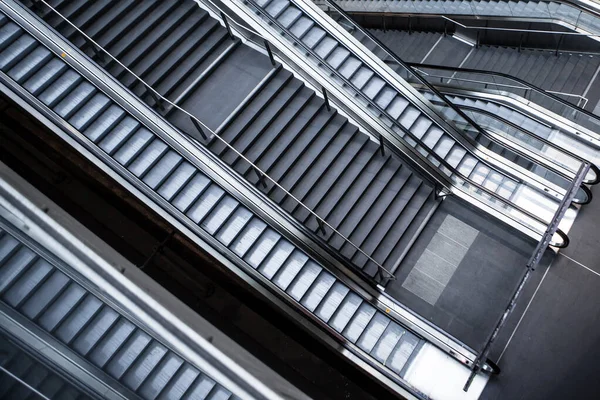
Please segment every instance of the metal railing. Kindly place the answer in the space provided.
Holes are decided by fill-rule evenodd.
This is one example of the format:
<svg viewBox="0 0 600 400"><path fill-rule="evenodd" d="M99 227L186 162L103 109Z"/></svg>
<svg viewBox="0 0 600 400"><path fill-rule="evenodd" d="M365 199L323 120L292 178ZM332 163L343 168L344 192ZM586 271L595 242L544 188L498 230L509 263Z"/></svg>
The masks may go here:
<svg viewBox="0 0 600 400"><path fill-rule="evenodd" d="M30 391L38 397L45 400L50 400L52 399L46 396L38 390L25 381L14 374L2 366L0 364L0 371L6 374L9 378L14 380L15 381L23 387Z"/></svg>
<svg viewBox="0 0 600 400"><path fill-rule="evenodd" d="M502 197L458 172L442 158L433 152L429 152L426 157L448 176L453 174L463 181L453 182L449 185L437 180L438 183L452 193L452 186L471 195L477 195L481 200L481 193L488 197L495 206L491 207L502 213L508 218L532 230L541 235L547 222L530 212ZM328 66L326 62L298 39L294 39L294 43L298 46L303 46L302 51L311 57L317 60L319 67L326 68L329 74L336 77L343 86L350 88L355 97L361 97L367 106L391 123L414 143L411 147L427 148L421 140L401 125L375 102L368 98L347 79L336 70ZM398 64L402 66L408 77L400 76L407 81L415 80L427 87L433 92L438 94L438 98L452 109L457 109L442 94L423 78L415 72L407 65L390 52L367 32L357 25L335 4L327 3L349 22L375 42L389 57L397 60ZM270 25L277 27L286 34L294 37L273 18L263 11L258 6L254 5L255 12L266 16L269 20ZM521 218L517 220L511 214L510 210L515 211L532 221L541 224L539 228L534 228ZM503 204L504 212L496 207L496 202ZM482 160L481 161L493 170L499 169ZM458 110L455 115L457 116L465 114ZM556 233L562 237L567 237L560 231ZM253 0L249 0L245 3L254 4ZM490 201L482 200L485 204L489 205ZM402 137L398 140L406 141ZM484 131L480 127L479 132Z"/></svg>
<svg viewBox="0 0 600 400"><path fill-rule="evenodd" d="M345 236L296 197L266 173L200 120L192 114L162 95L131 70L58 11L44 0L35 0L35 3L43 4L77 31L88 44L93 45L95 54L102 54L108 57L144 86L146 92L154 101L154 105L164 109L166 105L183 113L189 118L204 140L217 139L238 157L246 163L256 173L258 180L257 184L261 184L264 189L268 188L267 180L271 182L273 186L282 191L291 199L315 218L318 225L318 230L325 234L327 227L334 234L338 236L364 256L378 268L378 272L383 280L396 280L394 274L389 271ZM221 11L222 22L232 36L229 26L229 21ZM267 40L263 38L262 46L267 49L271 53L270 46ZM257 36L259 34L247 28L243 28ZM188 136L196 139L188 133L178 129ZM274 68L275 66L275 60L271 58ZM232 173L237 173L235 170L231 169ZM208 132L210 136L205 133Z"/></svg>
<svg viewBox="0 0 600 400"><path fill-rule="evenodd" d="M526 267L508 302L503 313L499 318L483 346L472 366L471 372L462 390L467 391L477 373L481 370L484 364L488 364L487 357L495 340L506 323L514 308L518 299L522 293L528 279L541 260L550 242L553 235L557 230L560 221L566 213L570 203L576 194L578 187L587 173L589 168L589 163L584 163L580 167L571 185L567 194L561 202L545 232L540 240L526 265Z"/></svg>

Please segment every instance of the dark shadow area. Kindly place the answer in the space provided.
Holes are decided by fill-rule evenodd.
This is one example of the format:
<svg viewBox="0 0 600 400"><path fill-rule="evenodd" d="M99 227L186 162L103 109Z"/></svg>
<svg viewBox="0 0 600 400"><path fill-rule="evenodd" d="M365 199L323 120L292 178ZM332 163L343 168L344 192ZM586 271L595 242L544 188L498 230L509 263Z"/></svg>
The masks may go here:
<svg viewBox="0 0 600 400"><path fill-rule="evenodd" d="M6 164L104 241L138 266L144 265L146 273L215 326L308 395L316 399L355 399L359 400L396 398L371 377L350 363L336 351L325 345L268 302L203 250L176 231L163 248L150 258L155 248L169 236L173 229L162 217L147 207L28 114L0 94L0 160Z"/></svg>

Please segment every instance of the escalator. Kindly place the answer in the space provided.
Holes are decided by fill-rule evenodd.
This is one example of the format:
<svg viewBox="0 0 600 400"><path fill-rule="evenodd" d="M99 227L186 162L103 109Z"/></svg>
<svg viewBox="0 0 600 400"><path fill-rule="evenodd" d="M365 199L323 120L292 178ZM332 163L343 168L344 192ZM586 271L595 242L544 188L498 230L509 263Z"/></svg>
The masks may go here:
<svg viewBox="0 0 600 400"><path fill-rule="evenodd" d="M273 216L279 211L269 210L270 220L266 223L264 208L259 217L253 204L238 193L232 194L232 178L222 179L215 175L215 163L209 168L197 166L202 163L191 159L188 151L165 133L158 133L151 120L146 120L139 108L119 104L115 92L106 93L113 85L102 86L88 78L98 73L85 68L85 61L70 53L67 61L64 45L53 47L40 42L11 19L16 17L21 25L26 23L21 14L13 13L10 19L3 12L0 16L2 37L0 48L3 75L2 82L28 101L30 105L70 133L90 152L123 179L218 249L279 297L292 304L321 329L341 341L369 367L381 372L396 385L396 390L415 390L403 380L410 366L417 362L412 371L427 367L428 361L419 359L422 349L429 355L440 351L431 343L440 343L439 334L412 317L411 328L401 323L398 308L383 299L373 303L371 295L338 277L311 253L299 248L296 237L289 238L275 230ZM16 241L12 235L3 233L1 239L6 249L0 264L1 283L0 296L9 296L21 277L38 274L39 282L14 301L10 297L2 298L25 317L32 319L42 328L68 344L78 343L79 332L71 329L71 322L82 328L92 323L92 317L111 312L77 285L52 269L34 261L39 259L32 250ZM91 361L132 390L146 389L139 375L128 372L103 351ZM141 340L139 354L154 343L158 353L161 347L141 331L130 329L122 341L132 340L132 346ZM79 307L91 310L87 319L73 318ZM128 323L116 317L110 327L114 329ZM86 357L97 353L88 346L80 353ZM57 311L45 318L45 305ZM61 307L62 298L70 301L69 306ZM412 173L402 171L406 180L411 179ZM128 367L137 368L134 360L129 359ZM15 12L10 6L4 12ZM81 72L72 66L81 65Z"/></svg>
<svg viewBox="0 0 600 400"><path fill-rule="evenodd" d="M191 0L173 5L151 0L138 7L137 3L118 2L102 7L86 7L84 2L57 2L57 10L91 36L94 40L172 103L158 106L142 84L112 59L103 67L183 131L193 134L216 155L253 183L260 184L265 193L299 221L321 236L323 240L371 277L382 271L358 248L389 270L437 205L432 186L403 161L389 154L382 155L377 144L334 110L328 111L324 101L281 66L273 67L267 57L230 38L224 28ZM85 50L91 51L73 28L51 12L41 14L68 39ZM182 109L196 116L216 134L206 140L199 136L189 117ZM286 190L289 194L270 182L263 186L255 169L246 160L257 166L259 170ZM309 209L326 221L330 226L321 226ZM200 99L219 99L206 105ZM105 20L113 21L110 30L106 28ZM247 65L247 71L238 71L241 64ZM222 91L228 91L228 97L217 96Z"/></svg>
<svg viewBox="0 0 600 400"><path fill-rule="evenodd" d="M13 310L75 353L87 362L105 373L127 389L130 395L136 393L141 399L155 399L159 394L166 398L180 398L185 392L200 398L215 398L232 396L231 392L166 347L121 313L101 300L12 235L2 229L0 237L0 298L3 306ZM26 359L11 357L6 361L8 369L25 367ZM16 394L12 389L19 390L18 385L0 385L6 398ZM61 398L55 393L49 398ZM27 373L22 371L18 375Z"/></svg>
<svg viewBox="0 0 600 400"><path fill-rule="evenodd" d="M535 213L544 208L543 216L550 217L553 207L546 195L556 189L527 186L536 182L536 177L526 173L519 175L525 168L505 158L501 160L490 152L481 149L480 144L472 138L474 132L485 133L439 95L440 102L445 104L442 114L446 123L450 120L455 129L463 130L461 134L451 134L452 130L442 131L437 123L422 114L413 104L409 104L398 113L393 106L403 97L390 81L386 81L366 61L359 61L360 50L335 40L332 35L345 35L338 27L327 25L332 33L325 33L326 22L309 20L307 14L319 10L309 4L290 2L261 2L253 4L251 9L278 32L292 42L294 46L302 46L302 50L316 65L338 81L355 97L362 97L359 102L368 104L369 109L406 141L451 177L459 176L467 181L463 185L473 184L480 193L488 189L485 194L490 199L490 190L510 200L515 204L531 205L535 202ZM413 72L405 68L400 77L410 82L416 78ZM350 29L356 25L347 18L345 27L355 36L361 33L359 29ZM527 198L520 202L519 196L512 196L517 190ZM580 201L585 202L585 190L581 190ZM500 172L498 164L513 174ZM333 19L339 19L344 13L340 11ZM496 166L487 164L493 158Z"/></svg>

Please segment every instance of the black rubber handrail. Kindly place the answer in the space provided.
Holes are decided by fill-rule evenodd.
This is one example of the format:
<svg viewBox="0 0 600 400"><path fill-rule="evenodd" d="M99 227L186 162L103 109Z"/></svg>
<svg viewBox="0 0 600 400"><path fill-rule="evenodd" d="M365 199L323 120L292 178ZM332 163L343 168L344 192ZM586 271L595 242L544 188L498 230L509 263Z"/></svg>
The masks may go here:
<svg viewBox="0 0 600 400"><path fill-rule="evenodd" d="M597 169L594 164L571 152L569 150L563 149L556 145L552 142L544 138L540 137L533 133L521 127L513 122L506 119L501 116L487 110L485 110L472 106L465 105L460 107L462 108L483 114L498 120L505 124L526 134L530 136L535 138L546 145L552 147L577 160L577 161L590 163L590 169L593 169L592 166ZM595 174L596 176L594 180L588 181L583 180L585 184L590 185L594 185L600 182L600 174Z"/></svg>
<svg viewBox="0 0 600 400"><path fill-rule="evenodd" d="M435 69L458 72L471 73L475 73L485 75L498 76L513 80L528 87L522 89L530 89L561 103L577 112L580 112L598 121L600 127L600 117L565 100L531 84L521 79L507 74L496 72L473 69L453 67L437 65L414 63L410 63L410 65L417 68L430 69ZM579 159L584 160L590 163L590 168L596 176L596 180L591 182L586 182L586 184L596 184L600 182L600 168L593 163L564 149L560 149L565 153ZM551 145L554 145L545 139L539 138ZM447 77L449 80L458 78ZM490 86L496 83L490 82Z"/></svg>
<svg viewBox="0 0 600 400"><path fill-rule="evenodd" d="M580 189L586 193L587 199L586 201L582 202L578 202L577 204L583 205L588 204L592 201L593 197L593 195L591 191L586 185L582 184L580 187Z"/></svg>
<svg viewBox="0 0 600 400"><path fill-rule="evenodd" d="M552 166L548 165L548 166L540 164L539 162L521 150L517 148L512 145L502 143L502 147L514 153L528 161L541 166L546 169L564 179L568 181L570 180L570 177L561 172L557 170ZM466 110L485 113L484 110L474 107L466 105L460 105L461 109ZM498 143L498 140L485 129L485 134L482 135L494 143ZM521 131L527 134L528 136L537 137L531 133L525 130L518 128ZM439 103L437 101L433 100L433 104ZM583 203L577 202L577 204L587 204L587 202ZM494 114L491 115L495 116Z"/></svg>
<svg viewBox="0 0 600 400"><path fill-rule="evenodd" d="M329 66L321 57L294 35L275 18L273 17L253 0L243 0L249 3L264 16L274 25L294 39L294 43L303 47L304 51L309 55L318 60L349 87L357 93L362 95L362 92L351 82L337 71ZM501 203L507 204L512 208L535 221L547 226L547 222L516 204L466 177L449 164L448 162L432 151L430 155L461 179L479 190L496 199ZM385 115L390 121L413 140L425 148L429 148L424 143L401 124L400 124L378 105L369 98L365 96L370 105L376 109L381 115ZM423 81L424 85L431 87L434 92L438 92L434 87L417 74L414 75ZM559 248L566 247L564 241L560 244L552 244L552 246ZM389 147L396 152L401 152L394 145ZM504 174L520 182L520 180L507 173ZM496 168L483 161L481 162L495 170ZM563 233L558 235L564 239L567 236ZM336 8L346 15L337 5ZM479 157L475 157L479 160Z"/></svg>
<svg viewBox="0 0 600 400"><path fill-rule="evenodd" d="M550 93L519 78L505 73L459 67L455 67L418 63L408 63L411 67L418 68L426 68L458 72L471 73L475 73L485 75L492 75L497 76L515 81L527 87L522 89L528 89L539 93L544 96L548 97L578 112L582 113L597 121L600 127L600 117L587 110L584 109L561 98L552 93ZM389 59L384 61L388 63ZM452 77L448 77L447 79L452 79Z"/></svg>

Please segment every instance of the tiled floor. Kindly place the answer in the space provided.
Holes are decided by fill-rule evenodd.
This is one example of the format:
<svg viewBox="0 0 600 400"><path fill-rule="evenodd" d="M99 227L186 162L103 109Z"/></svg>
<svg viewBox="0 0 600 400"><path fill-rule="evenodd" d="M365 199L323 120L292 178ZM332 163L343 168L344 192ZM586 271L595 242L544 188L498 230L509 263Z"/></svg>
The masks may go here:
<svg viewBox="0 0 600 400"><path fill-rule="evenodd" d="M397 271L397 280L388 285L386 291L407 306L475 349L481 348L504 309L523 272L536 243L523 235L470 209L464 202L448 197L441 205Z"/></svg>
<svg viewBox="0 0 600 400"><path fill-rule="evenodd" d="M600 362L600 261L598 257L600 216L600 203L597 199L582 209L570 233L571 245L559 254L549 268L535 271L536 279L528 282L527 292L510 319L502 336L510 338L507 346L505 339L494 348L493 359L498 359L503 372L490 381L481 398L487 400L512 399L516 400L595 399L600 396ZM600 191L593 188L593 193L600 196Z"/></svg>

